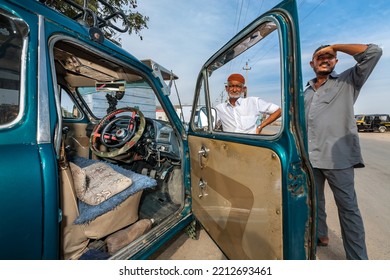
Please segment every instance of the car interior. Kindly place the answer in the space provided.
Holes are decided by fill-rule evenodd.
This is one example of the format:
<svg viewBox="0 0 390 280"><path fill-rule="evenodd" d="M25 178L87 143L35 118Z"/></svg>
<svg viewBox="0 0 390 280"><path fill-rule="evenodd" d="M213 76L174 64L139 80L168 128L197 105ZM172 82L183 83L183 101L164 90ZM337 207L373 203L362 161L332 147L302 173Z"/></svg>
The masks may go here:
<svg viewBox="0 0 390 280"><path fill-rule="evenodd" d="M84 47L72 40L58 38L53 41L51 50L53 69L58 92L61 114L57 128L61 130L60 163L62 223L61 230L63 259L129 258L139 246L144 246L165 231L164 224L174 222L183 207L184 199L181 164L181 143L176 130L171 125L157 99L153 83L136 70L124 64L118 59L106 57L97 51ZM160 71L161 75L169 79L172 75L166 71Z"/></svg>

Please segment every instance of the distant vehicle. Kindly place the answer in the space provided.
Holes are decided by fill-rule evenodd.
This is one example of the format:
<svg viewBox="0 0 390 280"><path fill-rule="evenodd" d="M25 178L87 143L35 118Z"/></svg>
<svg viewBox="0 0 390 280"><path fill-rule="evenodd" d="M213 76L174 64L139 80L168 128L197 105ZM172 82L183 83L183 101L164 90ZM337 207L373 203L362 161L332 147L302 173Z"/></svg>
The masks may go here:
<svg viewBox="0 0 390 280"><path fill-rule="evenodd" d="M204 64L196 81L193 107L188 125L184 126L169 97L169 84L175 76L153 60L141 61L119 46L103 37L101 26L116 26L109 21L114 17L124 18L120 11L107 7L113 14L103 19L91 9L77 4L84 1L62 1L63 5L71 4L75 13L74 20L45 5L52 1L24 0L0 0L0 259L146 259L187 226L188 232L196 232L193 224L200 223L229 259L316 259L316 192L307 152L297 9L296 0L286 0L259 17L232 38ZM271 135L254 135L223 132L215 129L216 113L212 106L212 85L221 86L231 61L240 62L244 53L259 59L258 64L264 66L256 77L273 83L269 87L279 98L283 113L280 129ZM271 67L279 76L271 82L268 75ZM98 0L89 2L107 6L107 1ZM166 120L157 114L157 108L164 111Z"/></svg>
<svg viewBox="0 0 390 280"><path fill-rule="evenodd" d="M356 115L355 118L358 131L366 131L373 132L375 131L383 133L388 130L390 130L390 118L389 114L364 114L360 115Z"/></svg>

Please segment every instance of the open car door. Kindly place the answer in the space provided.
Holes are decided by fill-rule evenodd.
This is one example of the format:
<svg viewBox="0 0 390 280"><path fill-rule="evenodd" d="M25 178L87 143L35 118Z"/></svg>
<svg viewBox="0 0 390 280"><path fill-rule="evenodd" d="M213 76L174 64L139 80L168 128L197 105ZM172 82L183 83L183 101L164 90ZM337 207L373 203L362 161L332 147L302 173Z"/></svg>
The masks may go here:
<svg viewBox="0 0 390 280"><path fill-rule="evenodd" d="M208 60L201 70L198 78L188 136L191 161L191 176L193 212L197 219L216 243L229 259L315 259L315 191L313 186L310 166L306 152L306 144L300 58L300 51L296 2L291 0L283 2L258 18L239 33ZM217 124L218 114L214 108L227 100L225 85L228 76L232 73L241 73L245 76L247 89L246 98L255 96L278 105L283 111L280 119L263 129L261 134L247 134L223 131ZM261 123L267 116L259 112L258 119L252 120Z"/></svg>

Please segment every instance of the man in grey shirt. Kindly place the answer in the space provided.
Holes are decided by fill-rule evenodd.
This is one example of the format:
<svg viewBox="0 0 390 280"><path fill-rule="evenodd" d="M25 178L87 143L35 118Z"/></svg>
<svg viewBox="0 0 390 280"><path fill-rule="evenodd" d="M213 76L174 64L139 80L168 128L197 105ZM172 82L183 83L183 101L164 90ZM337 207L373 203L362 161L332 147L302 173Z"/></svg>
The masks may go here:
<svg viewBox="0 0 390 280"><path fill-rule="evenodd" d="M317 77L308 82L304 95L309 155L311 163L314 169L315 182L318 194L318 236L317 245L322 246L327 246L329 241L326 220L324 188L326 179L335 197L339 216L343 243L347 259L368 259L365 241L365 234L363 222L358 205L354 185L354 167L364 167L354 113L354 104L362 87L373 70L383 52L377 45L353 44L336 44L319 47L314 53L310 64ZM357 64L338 75L333 71L338 61L336 52L342 52L353 56Z"/></svg>

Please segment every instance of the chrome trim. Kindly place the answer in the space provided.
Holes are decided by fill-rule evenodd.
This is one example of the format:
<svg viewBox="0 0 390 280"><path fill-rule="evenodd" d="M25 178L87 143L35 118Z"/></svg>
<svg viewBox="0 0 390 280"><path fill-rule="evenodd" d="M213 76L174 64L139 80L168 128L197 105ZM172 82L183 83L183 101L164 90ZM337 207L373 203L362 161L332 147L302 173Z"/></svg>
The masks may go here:
<svg viewBox="0 0 390 280"><path fill-rule="evenodd" d="M47 85L48 78L46 70L47 63L46 60L46 54L47 52L44 25L44 18L40 14L38 24L38 74L37 97L38 101L37 116L37 143L40 144L47 143L51 143L50 134L50 115L48 112L49 105L49 101L48 84Z"/></svg>
<svg viewBox="0 0 390 280"><path fill-rule="evenodd" d="M182 216L181 213L184 208L180 208L179 210L164 222L157 226L153 228L145 235L141 236L131 243L112 255L108 260L125 260L130 259L136 254L151 245L154 244L157 239L171 229L178 225L182 219L183 220L190 215Z"/></svg>

